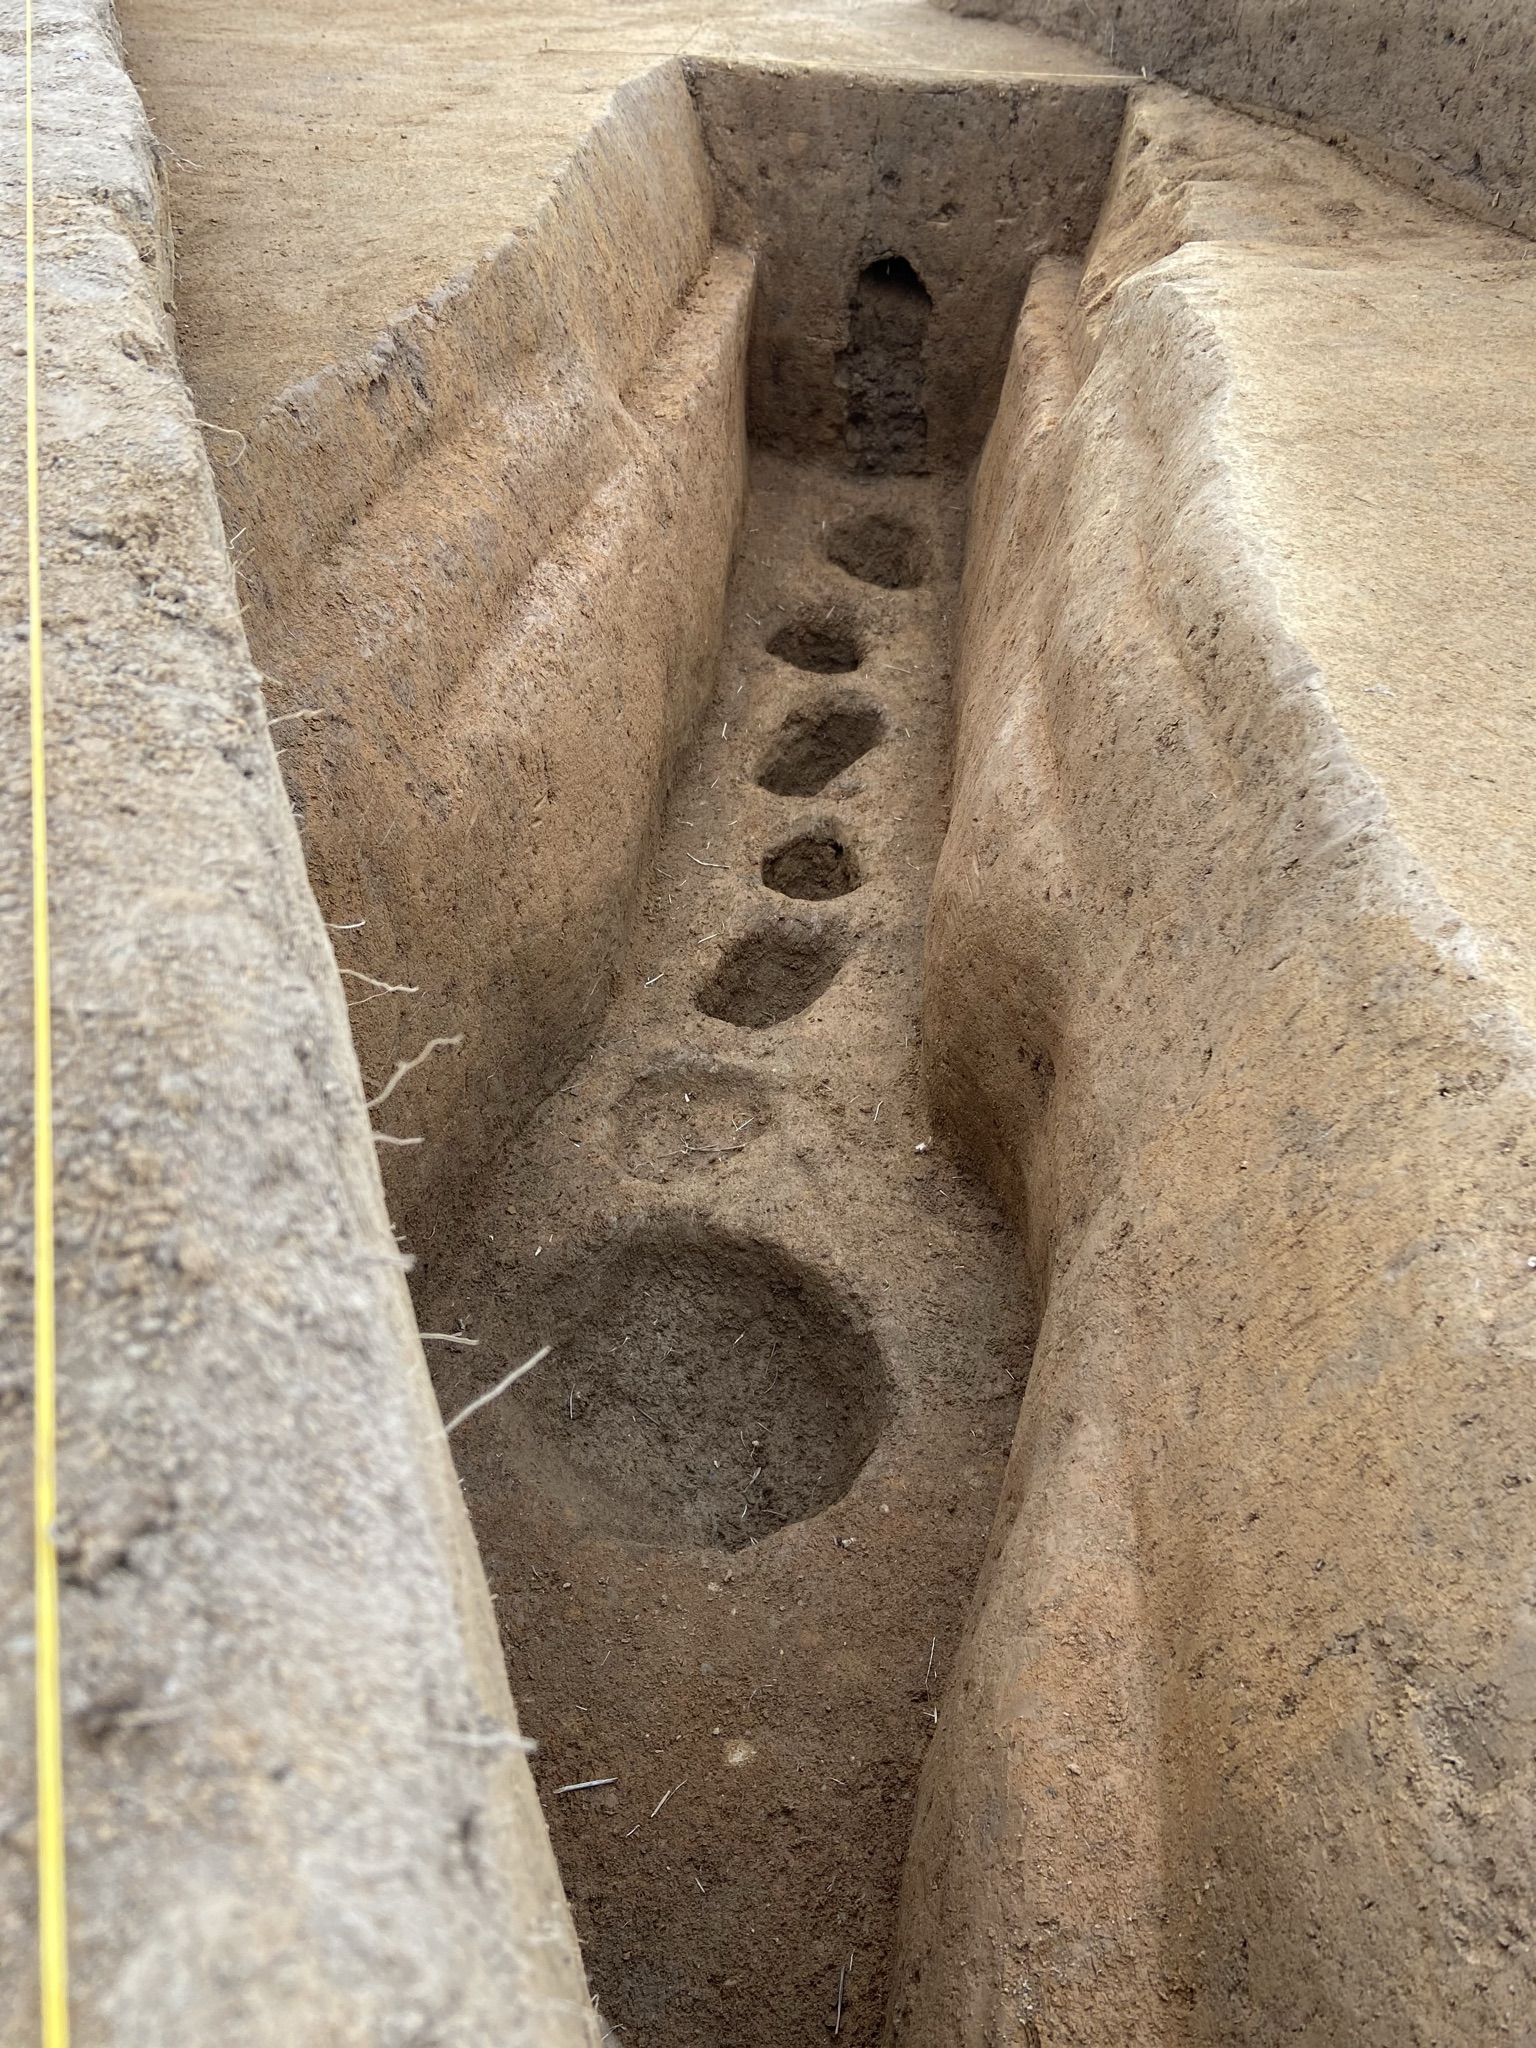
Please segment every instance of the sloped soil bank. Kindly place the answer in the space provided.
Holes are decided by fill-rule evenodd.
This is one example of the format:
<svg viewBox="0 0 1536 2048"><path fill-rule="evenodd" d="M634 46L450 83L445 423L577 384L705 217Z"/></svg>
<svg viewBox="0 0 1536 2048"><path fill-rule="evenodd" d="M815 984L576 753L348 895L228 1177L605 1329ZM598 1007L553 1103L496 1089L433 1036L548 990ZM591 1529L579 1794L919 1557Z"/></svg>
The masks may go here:
<svg viewBox="0 0 1536 2048"><path fill-rule="evenodd" d="M725 656L700 746L680 784L603 1041L514 1143L453 1263L434 1261L419 1290L422 1328L477 1340L431 1348L448 1415L545 1342L553 1352L453 1437L549 1824L602 2014L628 2048L774 2048L828 2037L863 2045L879 2037L898 1888L917 1784L997 1499L1029 1353L1013 1243L983 1189L933 1140L918 1079L917 1015L924 912L945 821L951 620L962 516L954 487L929 477L847 477L760 455L729 605Z"/></svg>

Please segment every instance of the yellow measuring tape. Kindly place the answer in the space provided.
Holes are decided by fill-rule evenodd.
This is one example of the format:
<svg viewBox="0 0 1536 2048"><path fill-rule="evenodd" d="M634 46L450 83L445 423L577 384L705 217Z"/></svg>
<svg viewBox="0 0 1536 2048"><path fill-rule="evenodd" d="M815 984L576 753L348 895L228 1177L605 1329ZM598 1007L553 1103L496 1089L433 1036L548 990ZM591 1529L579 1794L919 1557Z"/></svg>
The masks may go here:
<svg viewBox="0 0 1536 2048"><path fill-rule="evenodd" d="M68 1955L65 1885L58 1567L54 1528L56 1516L56 1365L51 1006L43 688L35 278L32 0L25 0L25 63L24 67L26 439L33 963L35 1304L34 1309L34 1486L35 1686L40 2003L42 2048L69 2048Z"/></svg>

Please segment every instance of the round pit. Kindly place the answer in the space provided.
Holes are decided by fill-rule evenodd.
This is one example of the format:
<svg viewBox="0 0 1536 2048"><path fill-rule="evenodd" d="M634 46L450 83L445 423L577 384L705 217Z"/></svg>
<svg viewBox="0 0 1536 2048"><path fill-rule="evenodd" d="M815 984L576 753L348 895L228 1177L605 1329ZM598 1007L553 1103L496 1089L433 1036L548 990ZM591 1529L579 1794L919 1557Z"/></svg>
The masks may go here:
<svg viewBox="0 0 1536 2048"><path fill-rule="evenodd" d="M715 971L696 994L696 1005L704 1014L748 1029L766 1029L808 1009L831 985L846 958L846 942L836 931L805 931L770 925L747 933L728 948Z"/></svg>
<svg viewBox="0 0 1536 2048"><path fill-rule="evenodd" d="M862 878L856 860L846 843L829 831L804 831L764 857L760 869L765 885L780 894L801 900L828 900L848 894L859 886Z"/></svg>
<svg viewBox="0 0 1536 2048"><path fill-rule="evenodd" d="M729 1234L689 1220L644 1222L611 1249L573 1264L541 1297L538 1326L556 1342L553 1357L516 1390L519 1428L546 1446L569 1476L566 1493L573 1515L591 1533L675 1547L740 1549L833 1504L847 1491L875 1443L889 1410L885 1369L875 1340L856 1311L819 1275L770 1242ZM495 1406L465 1428L496 1430Z"/></svg>
<svg viewBox="0 0 1536 2048"><path fill-rule="evenodd" d="M909 522L881 512L846 519L832 529L827 546L828 559L857 579L886 589L907 589L922 585L929 571L929 551L925 537Z"/></svg>
<svg viewBox="0 0 1536 2048"><path fill-rule="evenodd" d="M856 634L848 623L834 617L802 616L780 627L766 642L767 651L776 658L808 672L828 674L852 672L858 668L862 659L862 647Z"/></svg>

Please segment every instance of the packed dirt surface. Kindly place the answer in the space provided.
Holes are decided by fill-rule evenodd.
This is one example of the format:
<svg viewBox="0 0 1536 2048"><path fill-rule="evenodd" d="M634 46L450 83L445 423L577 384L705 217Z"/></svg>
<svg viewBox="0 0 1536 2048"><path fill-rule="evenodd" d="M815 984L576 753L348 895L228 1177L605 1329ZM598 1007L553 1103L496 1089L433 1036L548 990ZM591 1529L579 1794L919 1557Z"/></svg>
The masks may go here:
<svg viewBox="0 0 1536 2048"><path fill-rule="evenodd" d="M554 1353L453 1436L553 1837L601 2010L637 2048L776 2048L832 2030L857 2045L876 2041L915 1789L993 1513L1029 1355L1015 1241L983 1190L933 1138L918 1075L917 1012L924 913L946 816L950 640L961 522L958 494L937 479L857 481L759 456L728 616L726 650L700 748L675 796L645 910L599 1047L512 1146L460 1233L461 1255L431 1262L420 1288L423 1328L477 1341L431 1348L447 1416L547 1341Z"/></svg>

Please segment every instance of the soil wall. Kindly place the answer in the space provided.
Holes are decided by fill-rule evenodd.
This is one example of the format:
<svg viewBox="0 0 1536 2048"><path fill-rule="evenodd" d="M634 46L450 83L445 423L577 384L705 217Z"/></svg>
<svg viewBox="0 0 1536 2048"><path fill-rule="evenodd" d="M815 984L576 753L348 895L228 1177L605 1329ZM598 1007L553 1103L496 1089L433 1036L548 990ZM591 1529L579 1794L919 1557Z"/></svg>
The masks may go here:
<svg viewBox="0 0 1536 2048"><path fill-rule="evenodd" d="M1528 871L1530 829L1502 821L1499 777L1531 772L1519 731L1494 745L1515 675L1514 644L1462 635L1453 691L1425 648L1486 538L1485 464L1503 460L1510 489L1533 482L1502 397L1531 317L1532 275L1520 243L1458 227L1305 143L1156 88L1138 95L1088 269L1040 265L977 487L965 597L956 801L929 917L923 1038L933 1096L1014 1203L1043 1303L1035 1362L971 1631L948 1691L906 1872L905 1938L890 2038L914 2043L1529 2041L1533 1692L1528 1579L1536 1501L1531 1433L1533 1051L1522 936L1475 865ZM1466 788L1449 830L1429 785ZM1352 608L1342 607L1327 565L1350 559ZM1383 528L1362 507L1401 492ZM1455 781L1475 751L1488 788Z"/></svg>
<svg viewBox="0 0 1536 2048"><path fill-rule="evenodd" d="M1526 0L1263 0L1120 0L1111 8L1085 0L938 0L958 13L993 17L1076 38L1126 66L1139 66L1237 104L1292 119L1441 201L1529 235L1536 226L1536 157L1532 153L1531 108L1536 98L1536 16Z"/></svg>
<svg viewBox="0 0 1536 2048"><path fill-rule="evenodd" d="M417 1249L439 1245L498 1143L551 1090L598 1027L648 866L677 754L710 689L745 478L742 374L753 279L749 257L711 246L711 192L682 70L672 63L623 88L560 177L532 227L390 329L368 357L297 386L265 414L224 489L230 530L245 529L246 622L283 730L284 762L315 889L337 936L363 1068L376 1087L432 1038L458 1043L405 1081L390 1103L388 1181L396 1214Z"/></svg>
<svg viewBox="0 0 1536 2048"><path fill-rule="evenodd" d="M1032 266L1041 255L1080 253L1092 232L1121 127L1125 81L910 81L798 68L693 61L688 64L724 237L757 253L760 294L748 360L748 424L758 445L856 470L962 469L976 458L995 409L1013 328ZM859 345L860 280L867 268L893 258L908 266L916 324L911 340L923 419L903 458L881 445L879 419L859 418L861 386L890 384L899 338L867 332L884 325L878 305L866 308L866 337Z"/></svg>
<svg viewBox="0 0 1536 2048"><path fill-rule="evenodd" d="M36 44L42 564L56 1033L63 1697L73 2038L82 2046L253 2044L584 2042L593 2037L581 1965L516 1728L489 1605L431 1392L382 1198L344 1002L277 768L258 676L249 662L209 467L160 303L170 267L152 144L103 5L61 0L39 21ZM26 668L19 290L14 290L1 372L5 633L0 649L0 2042L36 2042L31 1521L31 1020ZM8 135L21 135L20 8L0 7L0 86ZM15 278L22 253L19 148L0 178L0 219Z"/></svg>

